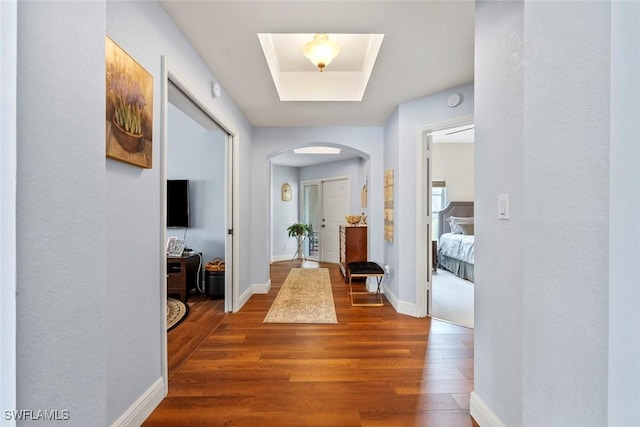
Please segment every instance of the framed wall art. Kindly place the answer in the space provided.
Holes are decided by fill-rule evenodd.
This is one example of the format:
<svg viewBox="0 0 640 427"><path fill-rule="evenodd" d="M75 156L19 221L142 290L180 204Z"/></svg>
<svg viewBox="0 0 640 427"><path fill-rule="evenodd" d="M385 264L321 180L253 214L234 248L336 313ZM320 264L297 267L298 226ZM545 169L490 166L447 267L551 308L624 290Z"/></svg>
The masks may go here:
<svg viewBox="0 0 640 427"><path fill-rule="evenodd" d="M153 76L139 64L114 42L106 36L106 156L110 158L148 169L152 168L153 91Z"/></svg>
<svg viewBox="0 0 640 427"><path fill-rule="evenodd" d="M393 210L394 204L394 173L393 169L385 170L384 181L384 237L386 241L393 242L394 234L394 214Z"/></svg>
<svg viewBox="0 0 640 427"><path fill-rule="evenodd" d="M282 185L281 192L281 197L282 201L291 201L292 199L292 190L291 186L287 183L286 183Z"/></svg>

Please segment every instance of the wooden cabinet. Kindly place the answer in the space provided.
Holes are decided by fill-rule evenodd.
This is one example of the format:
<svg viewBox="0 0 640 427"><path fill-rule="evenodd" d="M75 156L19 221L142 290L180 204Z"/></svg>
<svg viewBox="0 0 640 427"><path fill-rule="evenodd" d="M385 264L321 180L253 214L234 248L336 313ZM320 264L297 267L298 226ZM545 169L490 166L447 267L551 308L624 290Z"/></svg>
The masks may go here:
<svg viewBox="0 0 640 427"><path fill-rule="evenodd" d="M197 287L198 279L198 272L200 265L200 257L197 253L193 255L178 257L167 257L167 295L177 295L181 301L186 302L188 294L191 290Z"/></svg>
<svg viewBox="0 0 640 427"><path fill-rule="evenodd" d="M360 226L340 225L340 268L346 282L348 281L347 270L347 265L352 262L367 261L367 226Z"/></svg>

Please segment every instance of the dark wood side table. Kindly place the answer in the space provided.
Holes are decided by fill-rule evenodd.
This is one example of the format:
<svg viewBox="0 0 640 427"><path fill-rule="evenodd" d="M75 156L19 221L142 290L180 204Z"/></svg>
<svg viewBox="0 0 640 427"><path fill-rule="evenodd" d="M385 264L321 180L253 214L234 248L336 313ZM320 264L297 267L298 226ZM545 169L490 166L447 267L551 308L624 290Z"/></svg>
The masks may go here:
<svg viewBox="0 0 640 427"><path fill-rule="evenodd" d="M340 225L339 228L340 237L339 235L340 262L339 266L342 273L345 278L345 283L349 282L348 264L352 262L358 262L367 261L367 255L368 251L367 244L367 226L362 226Z"/></svg>
<svg viewBox="0 0 640 427"><path fill-rule="evenodd" d="M198 268L200 264L200 256L195 254L179 257L167 257L167 295L177 295L181 301L186 302L188 297L188 293L193 289L197 287L198 273Z"/></svg>

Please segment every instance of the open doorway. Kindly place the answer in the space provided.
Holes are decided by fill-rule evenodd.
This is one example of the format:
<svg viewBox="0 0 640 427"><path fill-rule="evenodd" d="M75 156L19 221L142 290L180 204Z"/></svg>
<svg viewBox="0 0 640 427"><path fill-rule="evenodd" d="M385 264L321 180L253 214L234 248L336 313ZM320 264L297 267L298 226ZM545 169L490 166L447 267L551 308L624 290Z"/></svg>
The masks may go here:
<svg viewBox="0 0 640 427"><path fill-rule="evenodd" d="M311 236L304 241L303 248L305 257L326 262L338 263L340 259L339 242L339 225L346 223L345 216L349 214L368 214L367 198L362 196L362 189L366 184L369 173L369 159L366 153L340 145L341 151L340 155L327 156L315 155L300 156L293 153L293 149L268 156L270 163L271 195L271 261L279 261L290 260L296 252L297 246L295 239L289 238L286 232L287 227L293 223L303 222L311 226ZM281 189L285 185L292 187L292 198L283 200Z"/></svg>
<svg viewBox="0 0 640 427"><path fill-rule="evenodd" d="M422 299L424 314L453 323L473 328L474 310L474 287L473 283L474 249L473 215L474 193L474 151L473 118L469 117L420 129L423 146L421 198L422 216L425 226L420 234L421 248L421 283L425 284ZM460 227L458 223L471 223Z"/></svg>
<svg viewBox="0 0 640 427"><path fill-rule="evenodd" d="M170 237L182 240L189 251L173 257L163 255L162 265L164 270L161 297L163 308L163 324L167 317L167 301L171 295L187 305L197 298L201 300L215 299L217 310L222 314L232 311L237 297L237 276L234 272L235 260L233 233L234 216L233 177L234 153L237 143L237 134L216 117L214 106L208 98L196 90L184 76L163 57L163 87L162 100L163 142L160 166L161 205L164 210L160 235L163 243ZM184 214L177 223L170 221L168 182L182 184ZM223 265L222 277L209 284L205 264L215 259ZM168 343L166 327L162 335L163 368L165 379L169 379ZM214 295L209 293L207 288L215 284ZM193 342L193 351L202 343ZM175 329L182 327L190 320L188 315L187 320Z"/></svg>

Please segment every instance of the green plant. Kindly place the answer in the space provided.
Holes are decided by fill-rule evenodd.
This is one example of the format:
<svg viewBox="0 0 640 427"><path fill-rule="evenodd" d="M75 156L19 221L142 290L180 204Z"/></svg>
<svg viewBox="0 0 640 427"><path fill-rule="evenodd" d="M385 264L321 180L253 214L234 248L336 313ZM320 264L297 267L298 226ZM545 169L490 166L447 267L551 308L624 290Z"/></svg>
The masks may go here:
<svg viewBox="0 0 640 427"><path fill-rule="evenodd" d="M303 236L309 235L312 231L311 227L309 224L301 223L294 223L287 228L289 238L290 237L294 237Z"/></svg>

